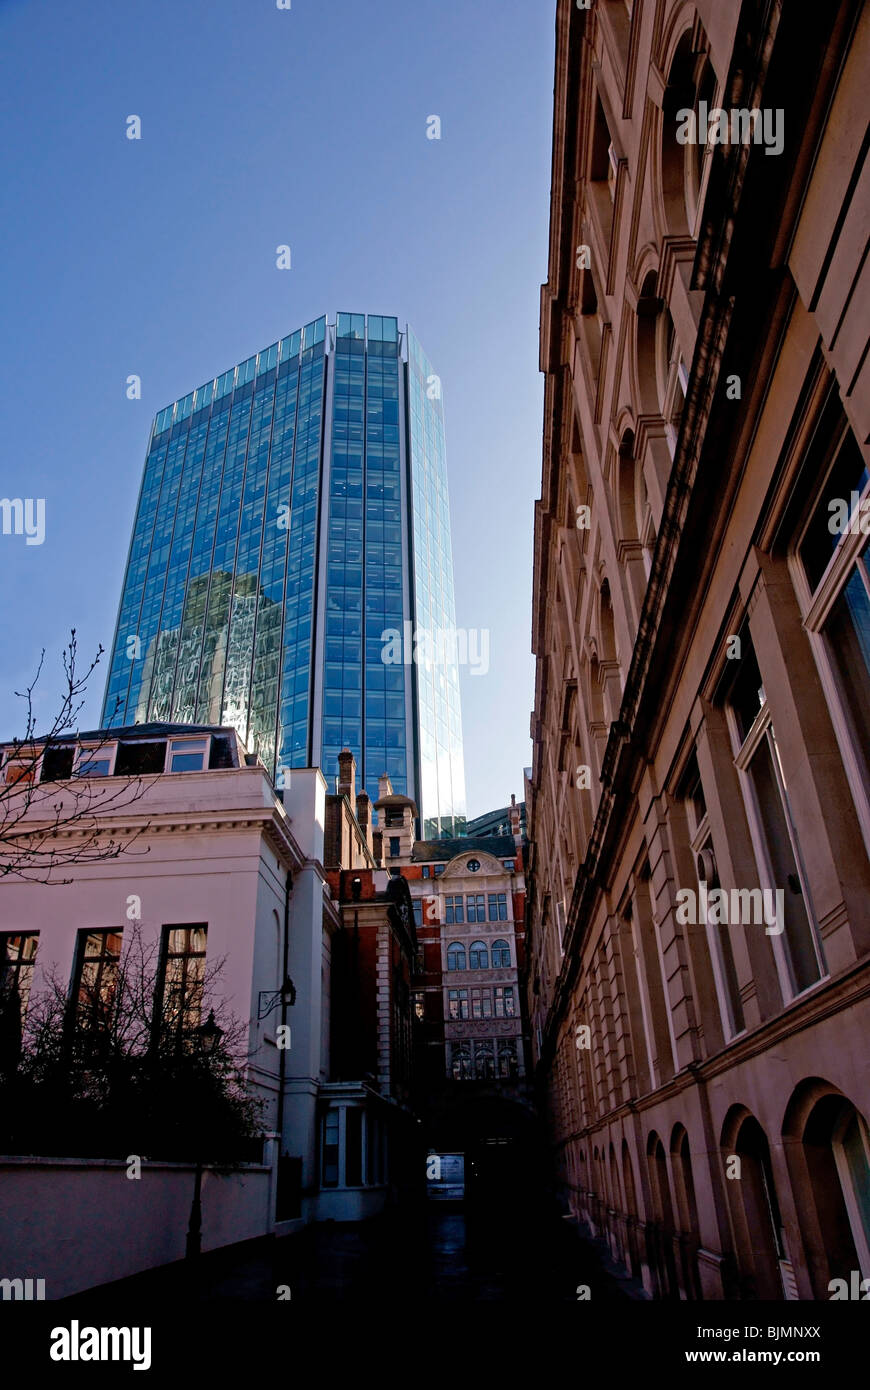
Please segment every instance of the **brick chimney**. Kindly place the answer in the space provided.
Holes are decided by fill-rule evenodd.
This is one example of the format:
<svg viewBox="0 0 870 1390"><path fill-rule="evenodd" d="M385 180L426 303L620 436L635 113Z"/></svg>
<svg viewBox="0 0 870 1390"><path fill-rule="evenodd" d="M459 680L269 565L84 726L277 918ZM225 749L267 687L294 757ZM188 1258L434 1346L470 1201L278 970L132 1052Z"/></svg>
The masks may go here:
<svg viewBox="0 0 870 1390"><path fill-rule="evenodd" d="M345 749L338 754L339 772L337 791L339 795L345 795L353 806L356 799L356 764L352 751Z"/></svg>
<svg viewBox="0 0 870 1390"><path fill-rule="evenodd" d="M356 797L356 814L358 823L363 833L370 851L372 850L372 830L371 801L365 790L361 790Z"/></svg>
<svg viewBox="0 0 870 1390"><path fill-rule="evenodd" d="M378 800L393 794L393 789L391 780L388 774L384 773L379 777L378 790Z"/></svg>
<svg viewBox="0 0 870 1390"><path fill-rule="evenodd" d="M521 821L521 813L520 808L516 803L516 799L515 794L511 794L511 804L508 809L510 825L510 831L517 846L521 846L522 842Z"/></svg>

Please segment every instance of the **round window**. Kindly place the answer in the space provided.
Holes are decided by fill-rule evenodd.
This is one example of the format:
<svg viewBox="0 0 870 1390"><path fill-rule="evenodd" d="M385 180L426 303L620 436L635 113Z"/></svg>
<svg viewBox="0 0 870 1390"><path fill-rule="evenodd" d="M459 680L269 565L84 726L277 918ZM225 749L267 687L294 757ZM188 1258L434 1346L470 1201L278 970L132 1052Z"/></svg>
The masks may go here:
<svg viewBox="0 0 870 1390"><path fill-rule="evenodd" d="M469 871L474 872L478 871L480 868L480 862L476 859L469 859L466 866Z"/></svg>

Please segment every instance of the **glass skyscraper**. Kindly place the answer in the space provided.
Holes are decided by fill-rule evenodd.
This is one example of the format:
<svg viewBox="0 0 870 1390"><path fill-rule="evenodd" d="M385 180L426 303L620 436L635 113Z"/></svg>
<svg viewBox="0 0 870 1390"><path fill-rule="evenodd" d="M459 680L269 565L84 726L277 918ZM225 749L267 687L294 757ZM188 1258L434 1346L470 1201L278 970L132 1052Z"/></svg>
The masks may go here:
<svg viewBox="0 0 870 1390"><path fill-rule="evenodd" d="M333 326L323 316L158 412L153 424L125 577L103 709L105 727L151 721L232 724L275 777L291 767L321 765L331 787L341 748L352 749L365 790L376 799L380 774L417 801L424 839L464 833L465 799L451 544L440 381L411 330L400 332L395 317L339 313Z"/></svg>

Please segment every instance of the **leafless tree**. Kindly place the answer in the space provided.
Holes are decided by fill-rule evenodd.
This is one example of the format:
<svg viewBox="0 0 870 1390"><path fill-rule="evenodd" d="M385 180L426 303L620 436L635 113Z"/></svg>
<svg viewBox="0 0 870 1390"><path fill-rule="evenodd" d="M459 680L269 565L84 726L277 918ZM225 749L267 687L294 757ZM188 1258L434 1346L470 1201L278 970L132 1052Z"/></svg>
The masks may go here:
<svg viewBox="0 0 870 1390"><path fill-rule="evenodd" d="M16 990L0 996L0 1076L0 1140L6 1151L111 1156L131 1153L168 1158L203 1157L211 1166L230 1168L260 1133L261 1103L250 1094L245 1078L247 1026L231 1009L221 990L226 957L215 958L177 983L160 974L160 944L146 941L136 921L124 930L124 949L113 966L90 978L83 971L71 995L67 979L50 970L43 987L23 1001ZM204 1032L214 1046L203 1047Z"/></svg>
<svg viewBox="0 0 870 1390"><path fill-rule="evenodd" d="M83 776L56 781L37 780L40 757L64 737L77 732L77 719L83 707L86 688L104 650L101 644L86 671L79 672L76 631L72 628L69 642L63 652L64 688L62 702L46 735L38 735L33 697L43 669L45 650L41 653L36 674L25 690L14 693L26 703L26 720L23 736L10 741L10 753L0 785L0 878L10 875L29 881L56 885L73 881L61 873L67 867L115 859L129 850L148 828L147 824L116 837L107 824L107 818L137 802L155 779L136 776L106 779ZM88 745L88 755L92 758L111 741L111 735L104 732L102 738Z"/></svg>

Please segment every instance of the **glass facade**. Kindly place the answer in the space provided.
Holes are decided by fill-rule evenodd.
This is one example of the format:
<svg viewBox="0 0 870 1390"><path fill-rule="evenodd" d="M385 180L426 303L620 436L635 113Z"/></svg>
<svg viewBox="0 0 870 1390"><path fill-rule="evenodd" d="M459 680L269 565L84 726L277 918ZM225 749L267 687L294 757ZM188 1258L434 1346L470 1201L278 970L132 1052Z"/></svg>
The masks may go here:
<svg viewBox="0 0 870 1390"><path fill-rule="evenodd" d="M154 422L130 548L103 708L105 726L160 721L233 725L275 778L282 769L320 764L331 787L341 747L353 750L362 784L375 799L381 774L418 801L424 838L463 834L465 818L458 670L450 642L428 646L421 661L416 634L454 632L453 580L440 383L413 334L400 332L395 317L339 313L334 326L321 317L159 412Z"/></svg>
<svg viewBox="0 0 870 1390"><path fill-rule="evenodd" d="M416 628L436 636L428 653L416 663L420 779L418 796L423 820L422 839L433 839L463 835L466 827L464 764L461 725L458 661L451 659L456 634L452 548L449 513L444 422L440 380L415 336L408 329L409 428L414 599Z"/></svg>

